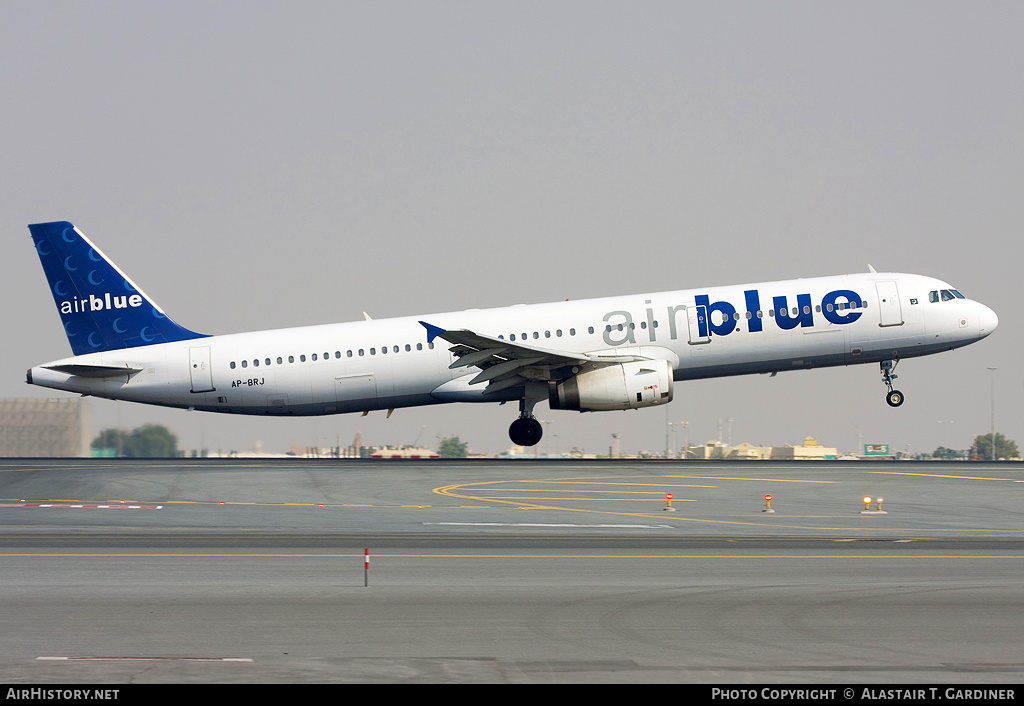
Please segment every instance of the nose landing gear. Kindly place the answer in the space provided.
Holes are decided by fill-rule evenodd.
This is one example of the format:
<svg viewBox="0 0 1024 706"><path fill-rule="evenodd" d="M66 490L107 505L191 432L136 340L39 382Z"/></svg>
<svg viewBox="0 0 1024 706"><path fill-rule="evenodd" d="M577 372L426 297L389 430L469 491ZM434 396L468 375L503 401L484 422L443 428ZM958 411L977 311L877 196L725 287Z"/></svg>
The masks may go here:
<svg viewBox="0 0 1024 706"><path fill-rule="evenodd" d="M894 389L893 382L898 377L894 372L898 360L884 360L880 362L880 366L883 382L887 386L888 390L886 397L887 404L892 407L899 407L904 401L904 396L902 392Z"/></svg>

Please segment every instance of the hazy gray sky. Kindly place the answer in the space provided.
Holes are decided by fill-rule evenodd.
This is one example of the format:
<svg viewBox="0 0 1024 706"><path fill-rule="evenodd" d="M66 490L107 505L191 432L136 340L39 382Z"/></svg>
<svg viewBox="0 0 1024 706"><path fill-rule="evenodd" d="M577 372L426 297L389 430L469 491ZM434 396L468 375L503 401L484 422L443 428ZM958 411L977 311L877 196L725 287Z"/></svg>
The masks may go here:
<svg viewBox="0 0 1024 706"><path fill-rule="evenodd" d="M682 383L667 410L585 414L537 409L548 424L541 448L606 450L617 431L624 451L664 449L666 422L687 420L694 443L717 437L717 420L732 419L732 440L764 444L798 443L811 434L823 444L853 450L860 439L917 451L968 447L973 435L989 431L990 365L996 371L996 427L1024 447L1020 241L1024 220L1024 5L1014 2L216 2L4 2L0 29L1 217L8 248L0 284L7 339L0 352L0 396L54 396L23 383L27 367L71 354L25 224L70 219L182 325L208 334L419 313L863 271L868 267L938 276L997 310L1001 326L991 338L960 351L902 362L898 370L906 405L890 410L876 365ZM230 417L95 400L95 426L165 423L186 445L225 450L348 442L360 430L369 443L409 443L457 433L476 451L505 449L514 405L450 406L297 420Z"/></svg>

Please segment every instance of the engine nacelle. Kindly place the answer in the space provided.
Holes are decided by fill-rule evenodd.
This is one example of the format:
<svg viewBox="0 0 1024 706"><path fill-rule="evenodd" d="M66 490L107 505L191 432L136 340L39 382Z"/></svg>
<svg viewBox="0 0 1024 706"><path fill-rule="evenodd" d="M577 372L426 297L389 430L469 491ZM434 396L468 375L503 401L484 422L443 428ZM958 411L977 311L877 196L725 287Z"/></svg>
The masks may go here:
<svg viewBox="0 0 1024 706"><path fill-rule="evenodd" d="M585 411L604 411L634 409L669 403L673 397L673 375L671 363L666 360L645 360L607 366L580 373L557 385L557 393L550 396L551 408Z"/></svg>

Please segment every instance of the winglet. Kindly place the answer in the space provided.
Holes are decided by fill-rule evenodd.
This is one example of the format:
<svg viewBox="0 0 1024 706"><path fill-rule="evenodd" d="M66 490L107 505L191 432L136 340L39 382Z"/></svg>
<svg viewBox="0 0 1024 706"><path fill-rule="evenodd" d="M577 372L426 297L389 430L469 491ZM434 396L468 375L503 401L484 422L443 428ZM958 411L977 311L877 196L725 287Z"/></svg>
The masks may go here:
<svg viewBox="0 0 1024 706"><path fill-rule="evenodd" d="M418 321L427 331L427 342L432 343L435 338L446 332L446 330L423 321Z"/></svg>

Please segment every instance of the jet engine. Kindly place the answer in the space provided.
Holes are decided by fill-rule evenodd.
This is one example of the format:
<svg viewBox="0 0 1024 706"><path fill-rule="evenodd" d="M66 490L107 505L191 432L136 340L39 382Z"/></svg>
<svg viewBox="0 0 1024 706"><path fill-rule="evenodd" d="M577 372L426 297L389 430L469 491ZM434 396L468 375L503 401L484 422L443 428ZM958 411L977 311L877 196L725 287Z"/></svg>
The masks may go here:
<svg viewBox="0 0 1024 706"><path fill-rule="evenodd" d="M671 363L666 360L645 360L604 366L581 372L557 385L550 395L550 406L554 409L589 411L604 411L633 409L669 403L673 397L673 376Z"/></svg>

